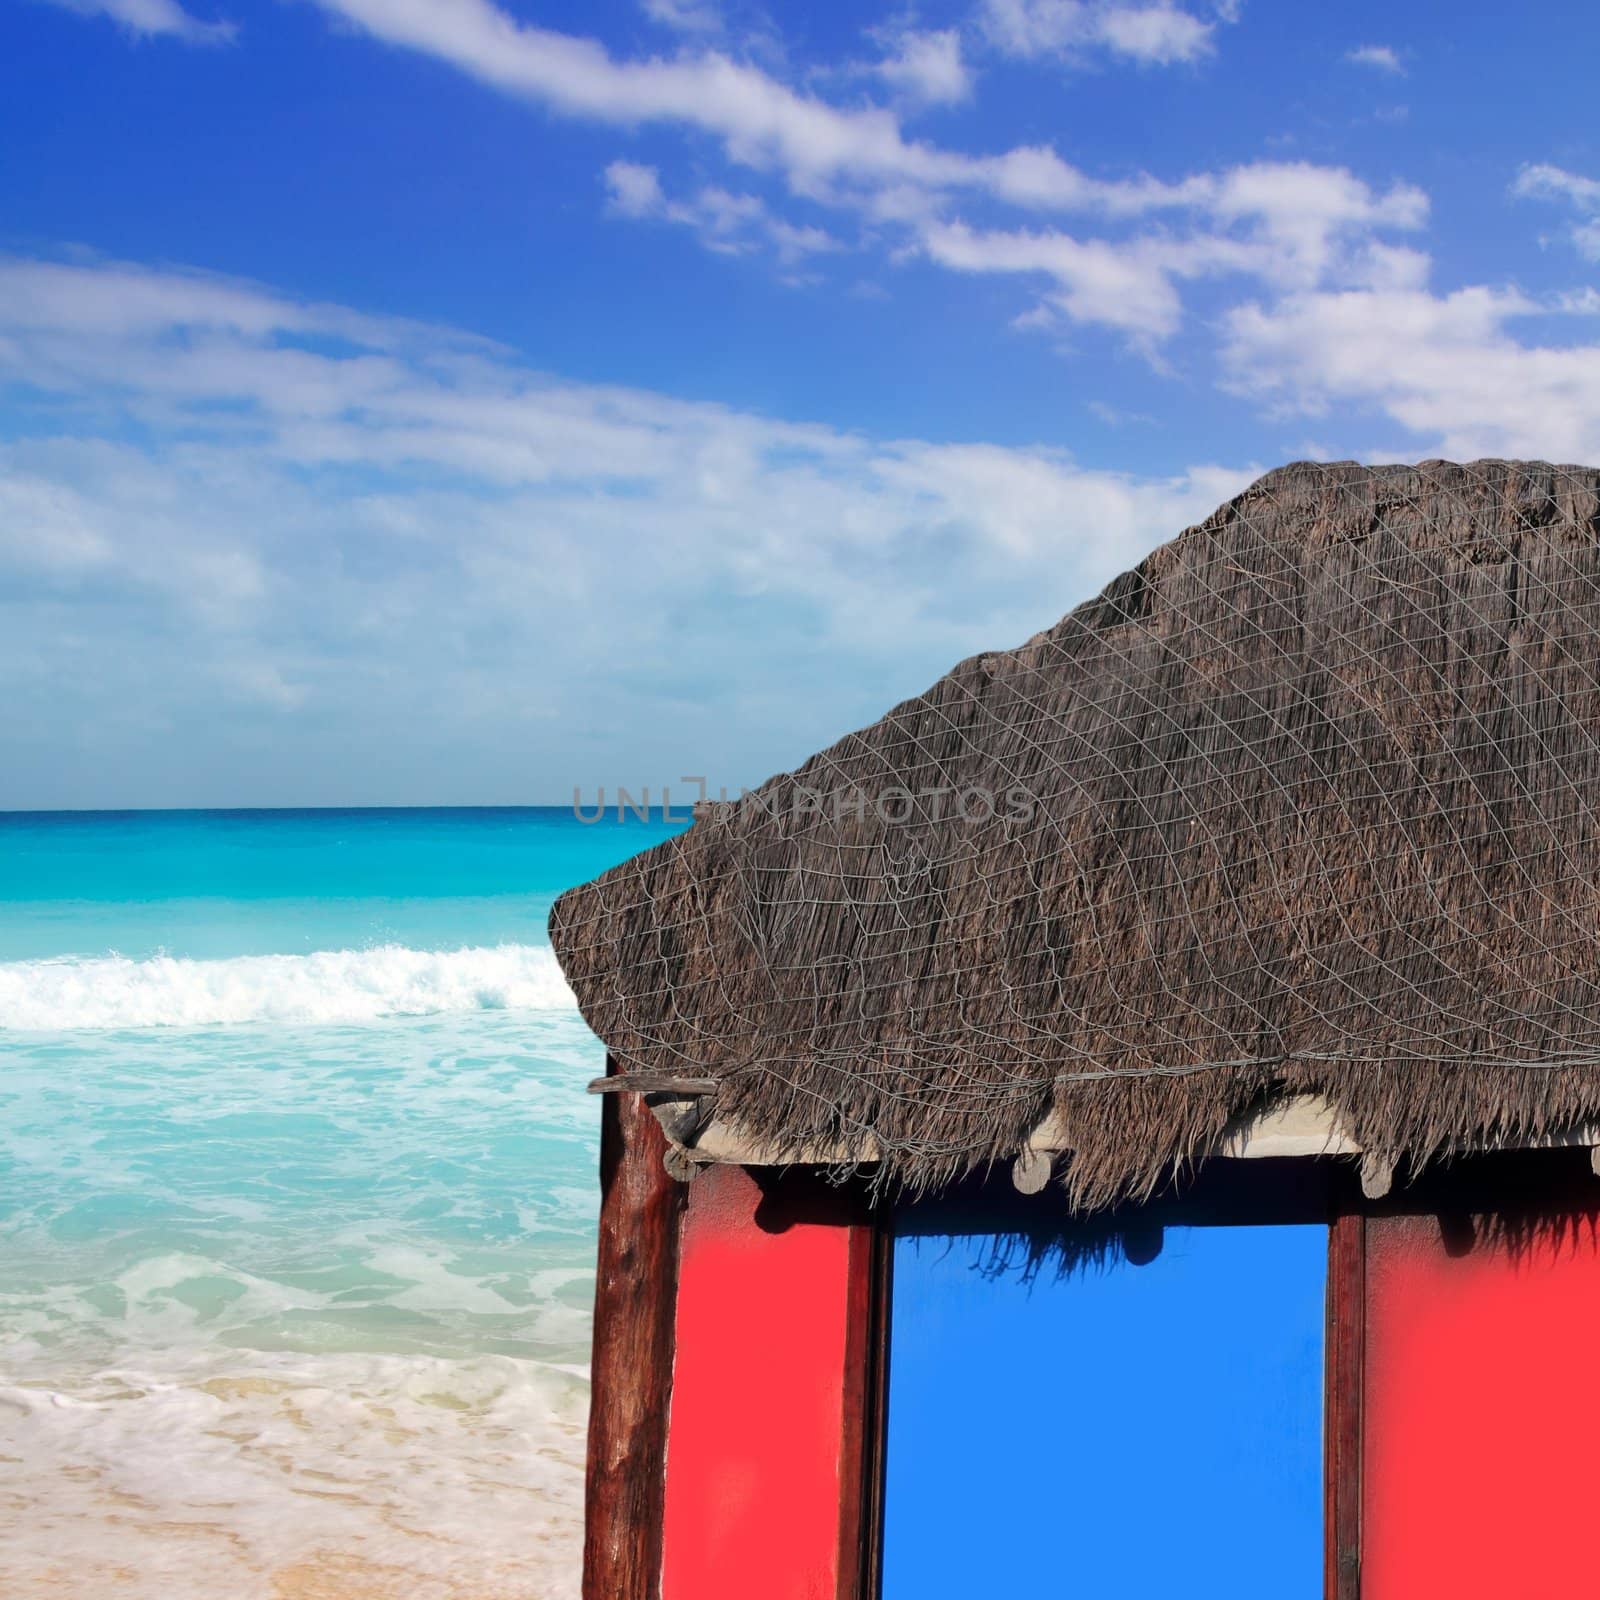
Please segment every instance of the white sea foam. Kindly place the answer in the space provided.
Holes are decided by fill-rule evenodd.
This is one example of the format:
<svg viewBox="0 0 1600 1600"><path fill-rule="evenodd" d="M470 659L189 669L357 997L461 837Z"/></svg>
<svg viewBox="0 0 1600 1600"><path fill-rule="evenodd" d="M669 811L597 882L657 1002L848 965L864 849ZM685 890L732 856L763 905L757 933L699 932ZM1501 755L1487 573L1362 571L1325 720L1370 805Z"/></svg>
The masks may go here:
<svg viewBox="0 0 1600 1600"><path fill-rule="evenodd" d="M579 1561L585 1376L569 1368L492 1356L461 1358L157 1351L98 1372L34 1372L25 1383L0 1374L0 1503L12 1512L0 1550L0 1591L11 1600L81 1600L114 1593L122 1600L320 1600L346 1596L372 1600L576 1600Z"/></svg>
<svg viewBox="0 0 1600 1600"><path fill-rule="evenodd" d="M264 1023L349 1023L384 1017L493 1010L571 1008L575 1002L548 947L504 944L436 951L389 945L368 949L201 960L161 956L140 961L114 956L0 963L0 1030L122 1029Z"/></svg>

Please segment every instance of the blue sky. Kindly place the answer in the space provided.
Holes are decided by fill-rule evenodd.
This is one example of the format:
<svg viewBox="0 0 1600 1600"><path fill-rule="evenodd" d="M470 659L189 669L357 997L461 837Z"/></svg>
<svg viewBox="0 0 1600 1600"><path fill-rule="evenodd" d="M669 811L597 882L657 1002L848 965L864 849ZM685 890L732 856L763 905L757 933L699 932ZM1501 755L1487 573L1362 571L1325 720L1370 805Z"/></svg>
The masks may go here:
<svg viewBox="0 0 1600 1600"><path fill-rule="evenodd" d="M1019 642L1268 467L1298 457L1523 454L1600 461L1600 123L1590 111L1600 14L1580 4L1504 7L1032 0L869 8L656 0L534 5L445 0L11 0L0 21L0 807L550 802L699 773L730 787L756 782L918 690L965 653Z"/></svg>

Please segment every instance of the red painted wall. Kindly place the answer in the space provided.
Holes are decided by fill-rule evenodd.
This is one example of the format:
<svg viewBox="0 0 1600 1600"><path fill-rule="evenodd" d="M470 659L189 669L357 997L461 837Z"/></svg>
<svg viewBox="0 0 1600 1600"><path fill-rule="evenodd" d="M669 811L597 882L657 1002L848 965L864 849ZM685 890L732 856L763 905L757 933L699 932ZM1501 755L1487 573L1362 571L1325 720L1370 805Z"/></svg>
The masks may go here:
<svg viewBox="0 0 1600 1600"><path fill-rule="evenodd" d="M813 1184L789 1179L769 1199L743 1169L717 1166L694 1178L682 1235L664 1517L663 1600L834 1600L839 1591L841 1478L853 1237L866 1231L848 1225L842 1198Z"/></svg>
<svg viewBox="0 0 1600 1600"><path fill-rule="evenodd" d="M1376 1219L1369 1223L1362 1564L1362 1600L1499 1600L1596 1593L1597 1440L1600 1436L1600 1246L1592 1219L1568 1219L1563 1229L1547 1228L1519 1247L1481 1241L1454 1258L1445 1249L1436 1218Z"/></svg>

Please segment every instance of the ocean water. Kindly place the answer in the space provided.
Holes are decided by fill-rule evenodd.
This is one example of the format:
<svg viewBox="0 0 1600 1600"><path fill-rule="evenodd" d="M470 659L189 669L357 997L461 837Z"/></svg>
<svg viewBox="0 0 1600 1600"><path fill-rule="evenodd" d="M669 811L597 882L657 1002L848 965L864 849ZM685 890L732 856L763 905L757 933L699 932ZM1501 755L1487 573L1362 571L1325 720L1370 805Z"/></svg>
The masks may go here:
<svg viewBox="0 0 1600 1600"><path fill-rule="evenodd" d="M0 815L0 1596L148 1600L552 1600L576 1594L596 1191L597 1103L583 1091L604 1057L573 1008L544 931L555 894L677 830L660 822L582 824L566 810Z"/></svg>

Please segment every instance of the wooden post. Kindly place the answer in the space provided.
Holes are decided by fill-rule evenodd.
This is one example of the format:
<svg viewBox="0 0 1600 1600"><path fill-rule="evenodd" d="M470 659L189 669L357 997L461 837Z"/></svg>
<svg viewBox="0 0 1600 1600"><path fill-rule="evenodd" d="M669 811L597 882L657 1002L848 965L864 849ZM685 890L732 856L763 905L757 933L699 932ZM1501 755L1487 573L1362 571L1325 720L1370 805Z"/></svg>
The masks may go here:
<svg viewBox="0 0 1600 1600"><path fill-rule="evenodd" d="M1365 1318L1366 1218L1358 1211L1341 1207L1330 1222L1325 1363L1325 1600L1359 1600L1361 1565L1362 1456Z"/></svg>
<svg viewBox="0 0 1600 1600"><path fill-rule="evenodd" d="M858 1196L858 1218L851 1228L841 1451L838 1580L836 1600L875 1600L877 1586L875 1565L881 1461L882 1381L886 1324L882 1282L891 1240L870 1207Z"/></svg>
<svg viewBox="0 0 1600 1600"><path fill-rule="evenodd" d="M842 1565L839 1600L878 1600L881 1593L884 1468L886 1456L888 1381L894 1247L891 1207L882 1203L869 1218L871 1224L866 1313L861 1322L866 1344L859 1382L862 1399L861 1442L856 1459L859 1478L857 1556L853 1568ZM846 1586L846 1572L854 1587Z"/></svg>
<svg viewBox="0 0 1600 1600"><path fill-rule="evenodd" d="M668 1146L655 1117L638 1094L607 1094L603 1101L600 1164L601 1195L587 1460L583 1600L656 1600L660 1589L665 1456L672 1369L679 1225L687 1187L671 1179L662 1162Z"/></svg>

